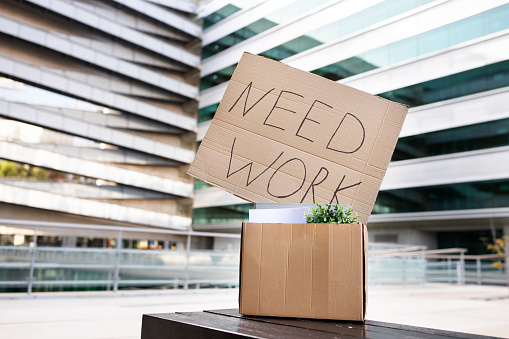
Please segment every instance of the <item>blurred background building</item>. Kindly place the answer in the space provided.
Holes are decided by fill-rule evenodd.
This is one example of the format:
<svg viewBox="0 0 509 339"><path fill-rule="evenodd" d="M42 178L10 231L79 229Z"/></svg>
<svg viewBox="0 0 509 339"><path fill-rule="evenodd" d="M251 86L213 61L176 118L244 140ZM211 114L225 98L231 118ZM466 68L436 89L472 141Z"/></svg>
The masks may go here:
<svg viewBox="0 0 509 339"><path fill-rule="evenodd" d="M184 2L174 8L147 1L7 1L0 2L0 117L0 218L41 221L164 228L175 230L188 230L191 225L193 182L185 173L194 156L197 102L199 77L201 25L193 20L196 3ZM75 236L60 241L77 242Z"/></svg>
<svg viewBox="0 0 509 339"><path fill-rule="evenodd" d="M466 247L470 254L486 254L486 243L509 232L509 29L509 1L447 0L209 0L2 0L0 10L0 246L26 246L23 254L0 254L0 263L15 255L32 262L32 268L17 268L22 272L0 275L0 280L36 281L38 256L28 251L29 245L73 248L146 249L195 249L238 252L241 221L246 221L251 204L185 174L218 106L241 54L245 51L279 60L292 66L407 105L411 107L368 225L371 242L422 245L432 248ZM238 260L224 257L199 259L195 263L223 262L234 267ZM156 261L162 263L189 262L189 252L186 258ZM193 275L182 268L179 279ZM112 274L119 280L118 259ZM193 231L208 232L191 237ZM148 262L136 262L141 267Z"/></svg>

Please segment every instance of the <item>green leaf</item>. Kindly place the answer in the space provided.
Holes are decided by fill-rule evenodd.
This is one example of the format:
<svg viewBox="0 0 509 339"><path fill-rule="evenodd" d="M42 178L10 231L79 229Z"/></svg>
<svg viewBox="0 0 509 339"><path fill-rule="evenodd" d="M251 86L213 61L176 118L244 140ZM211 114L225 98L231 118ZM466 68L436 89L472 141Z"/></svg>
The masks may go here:
<svg viewBox="0 0 509 339"><path fill-rule="evenodd" d="M340 223L347 224L362 223L356 220L360 217L357 214L353 215L353 207L340 204L336 205L328 204L321 205L316 202L316 208L310 208L309 213L305 213L305 218L307 223Z"/></svg>

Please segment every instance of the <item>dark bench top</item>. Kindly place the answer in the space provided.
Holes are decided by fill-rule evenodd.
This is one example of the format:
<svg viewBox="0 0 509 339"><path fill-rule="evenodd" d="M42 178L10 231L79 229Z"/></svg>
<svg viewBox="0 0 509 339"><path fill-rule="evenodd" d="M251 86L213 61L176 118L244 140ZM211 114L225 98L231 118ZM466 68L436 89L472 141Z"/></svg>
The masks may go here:
<svg viewBox="0 0 509 339"><path fill-rule="evenodd" d="M418 327L366 320L364 323L360 322L334 321L303 319L245 316L238 314L238 309L224 309L199 312L186 312L151 314L143 315L141 339L182 338L308 338L369 338L375 339L404 338L408 339L417 338L441 339L452 338L464 338L468 339L493 338L484 336Z"/></svg>

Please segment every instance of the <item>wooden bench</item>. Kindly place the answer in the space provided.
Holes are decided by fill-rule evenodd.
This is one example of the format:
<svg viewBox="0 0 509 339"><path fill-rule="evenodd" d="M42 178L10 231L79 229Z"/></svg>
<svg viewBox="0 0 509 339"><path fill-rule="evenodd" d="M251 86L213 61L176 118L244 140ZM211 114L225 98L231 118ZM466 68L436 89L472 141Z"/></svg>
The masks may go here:
<svg viewBox="0 0 509 339"><path fill-rule="evenodd" d="M224 309L199 312L186 312L151 314L143 314L141 339L184 338L310 338L366 338L375 339L406 338L410 339L419 338L439 339L454 338L478 339L490 337L477 335L388 323L375 321L355 322L266 317L243 316L238 313L238 309Z"/></svg>

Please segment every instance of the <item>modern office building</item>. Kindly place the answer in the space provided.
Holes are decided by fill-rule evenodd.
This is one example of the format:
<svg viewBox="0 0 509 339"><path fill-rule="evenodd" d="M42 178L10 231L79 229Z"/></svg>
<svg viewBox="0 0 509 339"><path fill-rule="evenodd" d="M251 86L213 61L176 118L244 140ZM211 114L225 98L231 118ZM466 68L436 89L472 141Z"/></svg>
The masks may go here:
<svg viewBox="0 0 509 339"><path fill-rule="evenodd" d="M279 60L290 65L410 106L411 107L368 225L371 241L427 245L431 248L468 247L471 253L481 253L493 235L509 234L509 14L509 1L445 0L214 0L199 2L184 0L3 0L0 5L0 211L1 227L8 227L7 219L237 233L252 204L196 180L185 175L197 145L203 138L242 52L246 51ZM231 248L233 240L216 238L208 247Z"/></svg>
<svg viewBox="0 0 509 339"><path fill-rule="evenodd" d="M509 233L509 83L509 1L441 0L354 0L332 1L318 0L230 1L212 0L199 7L198 17L203 18L202 59L197 141L202 140L241 54L245 51L279 60L292 66L330 79L411 106L368 225L371 241L426 245L431 248L466 247L473 253L484 253L486 243L503 234ZM245 220L251 204L202 182L195 182L193 225L194 230L239 232L239 221Z"/></svg>
<svg viewBox="0 0 509 339"><path fill-rule="evenodd" d="M197 3L188 1L140 0L97 1L45 0L22 1L6 0L0 2L0 214L2 230L8 229L10 219L42 222L160 228L181 231L190 230L192 213L193 180L185 174L195 154L200 56L201 25L194 21ZM69 246L77 242L76 237L62 240Z"/></svg>

